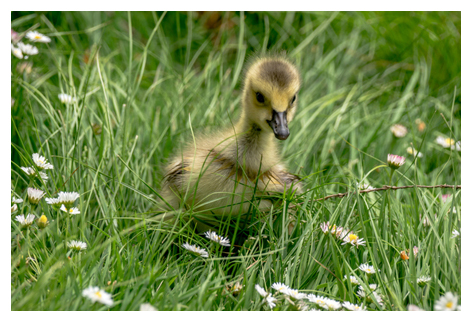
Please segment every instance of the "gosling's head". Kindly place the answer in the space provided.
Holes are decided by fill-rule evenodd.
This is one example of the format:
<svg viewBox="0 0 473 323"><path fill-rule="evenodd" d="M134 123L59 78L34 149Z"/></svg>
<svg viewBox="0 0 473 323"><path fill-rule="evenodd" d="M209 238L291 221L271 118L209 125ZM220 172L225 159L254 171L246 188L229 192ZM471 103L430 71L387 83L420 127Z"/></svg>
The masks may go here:
<svg viewBox="0 0 473 323"><path fill-rule="evenodd" d="M243 115L246 122L250 123L265 132L273 132L277 139L282 140L286 140L290 134L288 124L294 117L298 100L298 93L301 83L299 72L293 64L283 57L279 56L275 57L267 57L257 58L252 62L248 66L244 81L243 100Z"/></svg>

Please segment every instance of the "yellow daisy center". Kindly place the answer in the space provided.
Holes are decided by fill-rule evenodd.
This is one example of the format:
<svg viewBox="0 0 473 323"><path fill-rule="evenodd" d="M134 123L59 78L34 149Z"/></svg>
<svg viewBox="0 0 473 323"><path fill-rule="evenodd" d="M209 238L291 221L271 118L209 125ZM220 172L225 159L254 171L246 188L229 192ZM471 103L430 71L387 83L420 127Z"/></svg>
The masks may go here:
<svg viewBox="0 0 473 323"><path fill-rule="evenodd" d="M446 138L445 140L446 144L450 145L454 145L455 143L455 141L454 140L450 138Z"/></svg>
<svg viewBox="0 0 473 323"><path fill-rule="evenodd" d="M100 291L96 292L95 294L97 297L102 298L102 293L101 295Z"/></svg>
<svg viewBox="0 0 473 323"><path fill-rule="evenodd" d="M447 308L451 309L453 306L453 301L452 303L451 301L447 303L446 306Z"/></svg>
<svg viewBox="0 0 473 323"><path fill-rule="evenodd" d="M37 39L41 39L41 36L39 35L37 35L33 38Z"/></svg>
<svg viewBox="0 0 473 323"><path fill-rule="evenodd" d="M358 237L358 236L354 234L351 234L347 237L349 237L350 242L355 241L357 241Z"/></svg>

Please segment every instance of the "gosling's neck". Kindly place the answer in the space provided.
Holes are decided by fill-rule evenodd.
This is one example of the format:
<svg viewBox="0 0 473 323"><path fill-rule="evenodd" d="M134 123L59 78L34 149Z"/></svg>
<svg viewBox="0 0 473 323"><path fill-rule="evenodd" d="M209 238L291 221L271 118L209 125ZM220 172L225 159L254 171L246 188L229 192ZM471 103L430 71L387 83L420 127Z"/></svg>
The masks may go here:
<svg viewBox="0 0 473 323"><path fill-rule="evenodd" d="M256 124L251 122L243 113L235 127L237 135L237 142L240 159L240 162L244 162L247 166L247 168L253 168L257 170L261 167L261 171L265 171L278 162L279 157L279 153L277 148L276 139L273 132L262 129Z"/></svg>

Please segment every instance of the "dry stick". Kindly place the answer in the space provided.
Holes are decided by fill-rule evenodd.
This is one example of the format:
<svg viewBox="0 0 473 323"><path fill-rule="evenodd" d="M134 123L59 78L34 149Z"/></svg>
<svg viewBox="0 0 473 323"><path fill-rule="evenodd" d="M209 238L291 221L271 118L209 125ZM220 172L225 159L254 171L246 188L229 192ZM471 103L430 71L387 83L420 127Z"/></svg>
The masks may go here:
<svg viewBox="0 0 473 323"><path fill-rule="evenodd" d="M384 185L383 187L364 190L360 190L359 193L367 193L392 189L393 190L404 189L416 187L421 188L446 188L461 189L461 185L450 185L445 184L441 185L436 185L432 186L424 185L419 185L397 186L392 186ZM356 193L354 192L347 192L343 193L340 193L327 196L312 201L320 201L325 200L336 197L341 198L346 196L351 193Z"/></svg>

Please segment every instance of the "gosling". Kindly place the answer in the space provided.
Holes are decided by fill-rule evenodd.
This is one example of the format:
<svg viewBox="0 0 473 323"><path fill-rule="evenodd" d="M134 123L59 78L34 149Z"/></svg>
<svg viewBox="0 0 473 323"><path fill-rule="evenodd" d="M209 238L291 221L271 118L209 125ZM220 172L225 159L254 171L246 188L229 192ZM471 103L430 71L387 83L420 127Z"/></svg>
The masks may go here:
<svg viewBox="0 0 473 323"><path fill-rule="evenodd" d="M290 194L302 191L302 184L299 177L288 172L282 163L276 140L286 140L290 134L288 124L295 116L301 80L299 71L286 57L280 56L255 57L247 66L243 84L242 101L242 111L238 122L227 129L197 136L194 143L188 145L180 155L171 160L166 169L160 196L166 201L168 211L182 207L201 212L208 212L215 216L232 216L246 214L251 207L256 207L262 212L269 211L273 203L267 198L274 192L279 193L286 192ZM167 212L166 219L172 218L176 212ZM201 226L200 232L208 227ZM255 201L254 195L261 198Z"/></svg>

